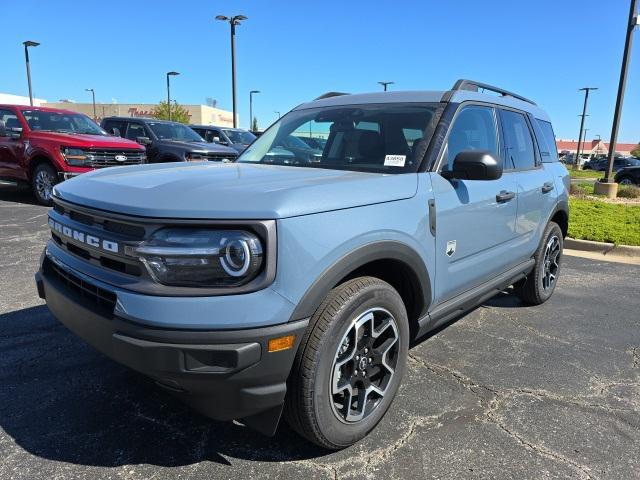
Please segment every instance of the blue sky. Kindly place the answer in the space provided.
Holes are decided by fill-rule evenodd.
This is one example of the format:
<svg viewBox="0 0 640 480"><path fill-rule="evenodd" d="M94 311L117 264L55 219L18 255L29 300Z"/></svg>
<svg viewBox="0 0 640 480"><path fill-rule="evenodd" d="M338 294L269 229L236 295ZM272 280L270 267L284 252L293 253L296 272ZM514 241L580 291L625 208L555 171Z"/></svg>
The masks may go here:
<svg viewBox="0 0 640 480"><path fill-rule="evenodd" d="M629 0L612 0L461 1L427 0L385 2L376 0L273 1L255 0L217 1L111 0L107 2L89 1L0 0L0 30L2 34L0 69L0 92L28 95L21 41L28 39L42 42L31 54L34 95L52 101L64 98L90 102L86 87L95 87L98 102L154 103L166 97L164 73L173 69L182 73L172 83L172 97L183 103L205 103L206 96L216 98L222 108L231 109L229 25L212 19L218 14L244 14L250 18L238 28L237 43L238 106L242 126L248 126L248 91L262 90L254 99L254 112L263 128L276 118L275 110L285 112L300 103L327 91L363 92L378 90L377 80L395 80L394 90L447 89L460 77L483 81L529 96L550 113L558 138L577 138L583 96L577 89L586 85L600 88L589 97L588 138L598 134L607 140L610 135ZM640 142L640 33L636 29L619 141Z"/></svg>

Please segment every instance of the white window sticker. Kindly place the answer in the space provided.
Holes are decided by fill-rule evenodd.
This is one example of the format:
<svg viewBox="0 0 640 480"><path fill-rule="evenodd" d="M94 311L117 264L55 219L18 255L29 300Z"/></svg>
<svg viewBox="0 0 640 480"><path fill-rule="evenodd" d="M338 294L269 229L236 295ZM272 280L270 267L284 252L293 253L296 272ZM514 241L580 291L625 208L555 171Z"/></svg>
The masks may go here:
<svg viewBox="0 0 640 480"><path fill-rule="evenodd" d="M384 166L404 167L406 158L406 155L386 155L385 157Z"/></svg>

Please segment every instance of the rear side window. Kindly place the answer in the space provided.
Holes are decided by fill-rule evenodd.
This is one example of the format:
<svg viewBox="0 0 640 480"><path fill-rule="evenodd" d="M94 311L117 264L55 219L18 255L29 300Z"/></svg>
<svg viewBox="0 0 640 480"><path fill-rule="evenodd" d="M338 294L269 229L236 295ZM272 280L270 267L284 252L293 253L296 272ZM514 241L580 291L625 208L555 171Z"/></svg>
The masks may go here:
<svg viewBox="0 0 640 480"><path fill-rule="evenodd" d="M520 113L506 110L500 110L506 155L507 162L510 160L516 170L522 170L533 169L536 163L535 158L534 145L530 130L524 115Z"/></svg>
<svg viewBox="0 0 640 480"><path fill-rule="evenodd" d="M125 135L126 129L126 122L122 121L114 120L106 120L103 125L103 128L109 133L113 133L113 129L116 128L119 130L121 138Z"/></svg>
<svg viewBox="0 0 640 480"><path fill-rule="evenodd" d="M127 130L126 134L126 138L135 141L139 137L144 137L146 136L143 124L130 123Z"/></svg>
<svg viewBox="0 0 640 480"><path fill-rule="evenodd" d="M493 109L489 107L479 106L469 106L463 108L456 118L449 134L447 141L447 169L452 170L453 162L458 153L469 150L484 150L493 153L496 158L501 158L498 153L497 138L497 134L494 117Z"/></svg>
<svg viewBox="0 0 640 480"><path fill-rule="evenodd" d="M536 135L538 138L538 142L542 159L542 162L548 163L549 162L558 162L558 155L556 141L551 123L536 118L535 123L538 128L536 130Z"/></svg>
<svg viewBox="0 0 640 480"><path fill-rule="evenodd" d="M0 121L3 121L6 129L15 129L17 128L22 129L22 126L16 115L13 111L9 110L0 109Z"/></svg>

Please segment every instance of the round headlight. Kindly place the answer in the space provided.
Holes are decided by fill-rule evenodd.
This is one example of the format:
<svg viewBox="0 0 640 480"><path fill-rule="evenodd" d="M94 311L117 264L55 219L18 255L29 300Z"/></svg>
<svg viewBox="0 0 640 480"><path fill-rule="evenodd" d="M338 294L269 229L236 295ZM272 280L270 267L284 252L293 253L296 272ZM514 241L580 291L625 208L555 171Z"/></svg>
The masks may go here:
<svg viewBox="0 0 640 480"><path fill-rule="evenodd" d="M251 249L246 239L234 239L229 241L224 248L224 255L221 259L221 264L226 273L232 276L237 277L245 275L251 264Z"/></svg>

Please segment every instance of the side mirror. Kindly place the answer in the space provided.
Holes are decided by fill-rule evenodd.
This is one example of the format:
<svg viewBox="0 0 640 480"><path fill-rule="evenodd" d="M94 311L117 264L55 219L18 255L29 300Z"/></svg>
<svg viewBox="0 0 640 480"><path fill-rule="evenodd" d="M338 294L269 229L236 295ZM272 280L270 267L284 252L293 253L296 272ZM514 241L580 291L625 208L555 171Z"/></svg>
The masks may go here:
<svg viewBox="0 0 640 480"><path fill-rule="evenodd" d="M149 137L141 136L136 138L136 142L142 145L149 146L147 145L151 145L152 142L150 138Z"/></svg>
<svg viewBox="0 0 640 480"><path fill-rule="evenodd" d="M457 154L454 160L452 170L446 170L441 172L442 176L449 179L474 180L494 180L499 179L502 175L502 166L492 153L488 151L474 150L466 150Z"/></svg>
<svg viewBox="0 0 640 480"><path fill-rule="evenodd" d="M121 136L121 133L119 129L120 128L114 127L112 128L111 129L111 134L115 136Z"/></svg>

